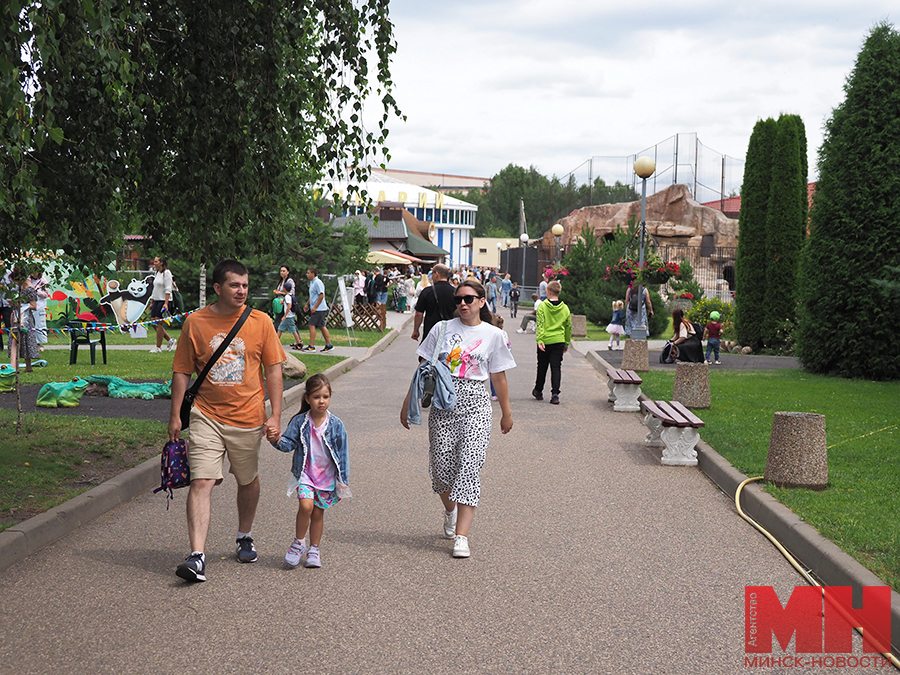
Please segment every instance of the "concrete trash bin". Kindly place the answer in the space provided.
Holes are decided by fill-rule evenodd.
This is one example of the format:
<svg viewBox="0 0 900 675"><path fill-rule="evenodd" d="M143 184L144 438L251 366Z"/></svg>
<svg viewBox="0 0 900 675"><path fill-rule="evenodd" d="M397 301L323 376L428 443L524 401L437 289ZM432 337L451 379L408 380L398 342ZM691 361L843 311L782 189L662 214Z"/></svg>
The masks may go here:
<svg viewBox="0 0 900 675"><path fill-rule="evenodd" d="M775 412L774 416L764 478L779 487L799 487L817 490L825 489L828 484L828 473L825 416L820 414L793 412Z"/></svg>
<svg viewBox="0 0 900 675"><path fill-rule="evenodd" d="M649 360L648 343L644 340L627 340L624 344L624 348L621 368L625 370L633 370L637 372L647 372L650 370L649 365Z"/></svg>
<svg viewBox="0 0 900 675"><path fill-rule="evenodd" d="M678 401L689 408L711 408L711 395L709 379L709 366L704 363L679 362L676 365L673 392L673 400Z"/></svg>
<svg viewBox="0 0 900 675"><path fill-rule="evenodd" d="M587 322L586 315L576 315L571 315L572 329L572 337L580 338L587 337Z"/></svg>

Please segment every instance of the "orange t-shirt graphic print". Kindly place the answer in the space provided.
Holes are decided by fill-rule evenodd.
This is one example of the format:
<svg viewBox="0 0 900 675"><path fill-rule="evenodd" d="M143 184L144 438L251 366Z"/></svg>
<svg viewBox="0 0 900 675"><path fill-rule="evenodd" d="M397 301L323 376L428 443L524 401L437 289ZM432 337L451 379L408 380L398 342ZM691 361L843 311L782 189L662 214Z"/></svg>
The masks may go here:
<svg viewBox="0 0 900 675"><path fill-rule="evenodd" d="M223 386L233 386L243 382L246 347L242 337L236 336L211 369L208 376L210 381ZM218 349L227 334L219 333L211 340L209 345L213 353Z"/></svg>

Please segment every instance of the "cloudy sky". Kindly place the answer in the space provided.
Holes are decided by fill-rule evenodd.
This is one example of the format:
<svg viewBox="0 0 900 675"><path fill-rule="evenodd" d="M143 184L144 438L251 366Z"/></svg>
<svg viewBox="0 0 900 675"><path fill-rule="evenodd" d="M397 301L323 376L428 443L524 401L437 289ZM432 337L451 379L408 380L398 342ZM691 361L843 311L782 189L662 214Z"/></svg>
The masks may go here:
<svg viewBox="0 0 900 675"><path fill-rule="evenodd" d="M586 181L589 157L627 157L681 133L696 132L707 156L715 151L742 161L755 121L785 112L801 115L807 130L812 181L824 121L843 98L842 88L867 33L876 22L900 18L898 3L878 0L728 2L704 0L625 2L618 0L390 0L398 45L393 67L396 99L408 119L391 123L389 168L489 177L510 163L534 167L546 175L565 176L580 166L575 176ZM603 173L604 162L596 160L595 176Z"/></svg>

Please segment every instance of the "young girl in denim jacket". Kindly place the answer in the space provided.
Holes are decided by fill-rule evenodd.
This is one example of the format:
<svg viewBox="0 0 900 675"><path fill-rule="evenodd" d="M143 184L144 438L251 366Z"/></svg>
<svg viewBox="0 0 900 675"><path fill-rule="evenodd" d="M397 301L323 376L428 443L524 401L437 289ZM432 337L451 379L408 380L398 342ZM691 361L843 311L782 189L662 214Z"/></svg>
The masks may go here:
<svg viewBox="0 0 900 675"><path fill-rule="evenodd" d="M267 439L281 452L293 452L292 471L293 476L288 486L288 496L299 499L295 536L284 559L287 566L296 567L306 552L306 568L318 568L322 565L319 547L323 531L324 511L345 497L349 497L348 476L348 447L346 431L341 420L329 412L331 385L325 374L317 374L309 377L299 413L293 417L280 439ZM309 530L309 549L304 540Z"/></svg>

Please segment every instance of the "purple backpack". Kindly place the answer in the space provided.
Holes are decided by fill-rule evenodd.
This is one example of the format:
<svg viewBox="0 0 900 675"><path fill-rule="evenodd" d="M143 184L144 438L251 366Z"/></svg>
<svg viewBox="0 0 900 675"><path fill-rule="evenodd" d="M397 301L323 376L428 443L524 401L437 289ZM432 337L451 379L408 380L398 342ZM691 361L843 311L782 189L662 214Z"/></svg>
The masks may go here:
<svg viewBox="0 0 900 675"><path fill-rule="evenodd" d="M174 499L173 489L190 486L190 473L187 456L187 443L183 438L173 442L166 442L161 455L161 485L152 492L155 493L168 490L167 501L167 511L170 500Z"/></svg>

